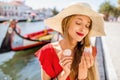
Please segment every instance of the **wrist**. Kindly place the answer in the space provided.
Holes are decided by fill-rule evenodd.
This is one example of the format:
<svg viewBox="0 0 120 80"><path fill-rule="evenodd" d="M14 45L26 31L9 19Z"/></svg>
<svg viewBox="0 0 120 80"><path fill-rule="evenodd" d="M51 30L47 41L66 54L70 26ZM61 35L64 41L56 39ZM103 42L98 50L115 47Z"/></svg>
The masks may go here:
<svg viewBox="0 0 120 80"><path fill-rule="evenodd" d="M69 74L64 72L63 70L59 75L58 78L58 80L66 80L66 78L67 78Z"/></svg>
<svg viewBox="0 0 120 80"><path fill-rule="evenodd" d="M76 79L79 80L87 80L85 79Z"/></svg>
<svg viewBox="0 0 120 80"><path fill-rule="evenodd" d="M76 80L87 80L87 78L83 79L79 78Z"/></svg>

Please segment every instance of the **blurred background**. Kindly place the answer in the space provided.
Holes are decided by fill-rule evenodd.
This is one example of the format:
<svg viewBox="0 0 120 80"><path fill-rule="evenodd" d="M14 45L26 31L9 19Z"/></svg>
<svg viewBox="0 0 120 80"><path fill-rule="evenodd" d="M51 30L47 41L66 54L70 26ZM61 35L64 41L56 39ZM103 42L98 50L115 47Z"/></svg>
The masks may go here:
<svg viewBox="0 0 120 80"><path fill-rule="evenodd" d="M91 8L95 10L97 13L98 11L101 16L103 16L105 23L105 27L106 36L100 37L95 37L95 41L94 42L97 47L98 51L97 60L97 64L99 71L100 80L120 80L120 63L119 65L120 60L120 56L119 51L120 47L119 43L120 39L119 35L120 33L120 0L65 0L67 1L61 0L0 0L0 47L2 47L2 44L7 33L9 28L9 25L12 20L16 20L17 21L17 25L20 29L20 33L17 33L13 32L10 45L11 45L11 50L7 51L8 50L2 50L2 48L0 48L0 80L41 80L40 71L40 66L38 61L34 55L34 53L44 45L52 41L53 41L57 40L58 36L58 34L58 33L50 29L44 24L43 20L47 18L55 15L59 13L65 7L71 4L78 2L85 2L89 4L90 4ZM53 34L57 34L57 35L55 35Z"/></svg>

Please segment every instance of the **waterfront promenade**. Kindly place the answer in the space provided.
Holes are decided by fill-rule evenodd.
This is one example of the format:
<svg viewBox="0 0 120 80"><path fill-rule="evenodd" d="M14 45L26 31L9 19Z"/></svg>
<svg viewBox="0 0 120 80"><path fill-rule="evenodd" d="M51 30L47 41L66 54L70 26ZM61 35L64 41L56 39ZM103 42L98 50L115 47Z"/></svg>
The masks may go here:
<svg viewBox="0 0 120 80"><path fill-rule="evenodd" d="M120 32L120 23L116 22L106 22L105 24L105 28L106 36L104 37L102 37L102 41L104 52L105 58L108 63L106 63L106 65L109 71L106 72L110 75L108 76L113 78L108 80L120 80L120 63L119 65L120 59L120 51L119 53L120 49L120 36L119 38Z"/></svg>

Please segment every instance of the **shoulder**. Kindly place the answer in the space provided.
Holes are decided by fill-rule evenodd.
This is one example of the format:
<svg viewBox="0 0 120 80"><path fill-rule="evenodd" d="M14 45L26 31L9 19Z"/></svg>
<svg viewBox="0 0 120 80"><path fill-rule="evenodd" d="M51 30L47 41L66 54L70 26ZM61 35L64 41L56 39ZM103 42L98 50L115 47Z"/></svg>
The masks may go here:
<svg viewBox="0 0 120 80"><path fill-rule="evenodd" d="M38 57L42 54L48 54L48 52L50 52L51 47L52 47L50 43L48 44L47 44L40 48L35 54L36 57Z"/></svg>
<svg viewBox="0 0 120 80"><path fill-rule="evenodd" d="M42 57L49 56L47 57L52 57L56 55L56 52L57 54L60 50L58 44L58 42L52 42L54 43L49 43L40 48L36 53L35 51L35 56L39 58Z"/></svg>
<svg viewBox="0 0 120 80"><path fill-rule="evenodd" d="M50 44L52 45L55 52L57 54L62 51L62 49L60 45L59 41L55 42Z"/></svg>
<svg viewBox="0 0 120 80"><path fill-rule="evenodd" d="M41 63L41 64L45 64L43 63L47 61L50 62L51 62L54 55L51 44L50 45L49 43L45 45L36 52L35 55Z"/></svg>
<svg viewBox="0 0 120 80"><path fill-rule="evenodd" d="M48 50L51 49L52 45L49 43L47 44L40 48L42 49L39 50L46 51Z"/></svg>

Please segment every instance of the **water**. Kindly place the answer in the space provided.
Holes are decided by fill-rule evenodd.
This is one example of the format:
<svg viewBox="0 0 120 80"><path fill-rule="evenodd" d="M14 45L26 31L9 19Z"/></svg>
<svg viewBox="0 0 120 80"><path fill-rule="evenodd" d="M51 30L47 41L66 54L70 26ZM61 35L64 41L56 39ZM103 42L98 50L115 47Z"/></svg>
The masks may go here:
<svg viewBox="0 0 120 80"><path fill-rule="evenodd" d="M33 22L29 23L31 22L28 22L24 23L26 22L22 23L24 22L18 23L18 25L20 28L22 32L20 33L23 34L27 34L32 32L36 32L42 30L46 28L43 22L43 21L39 22Z"/></svg>
<svg viewBox="0 0 120 80"><path fill-rule="evenodd" d="M14 52L16 51L5 52L7 53L0 54L0 80L39 80L41 79L40 74L40 67L38 59L34 56L34 53L42 46L38 46L40 47L37 47L30 49L18 51ZM21 30L21 34L24 35L29 33L38 31L42 30L46 28L43 22L42 21L40 22L22 22L18 23L18 27L19 26ZM3 39L6 33L9 23L5 24L0 24L0 46L1 44ZM18 39L19 41L19 38Z"/></svg>
<svg viewBox="0 0 120 80"><path fill-rule="evenodd" d="M19 22L18 25L19 26L21 31L21 35L23 35L28 34L32 32L36 32L47 28L47 26L46 28L43 22L43 21L39 22ZM7 29L9 25L9 22L5 24L0 24L0 46L1 44L1 43L6 33ZM16 36L16 38L17 38L17 37Z"/></svg>

